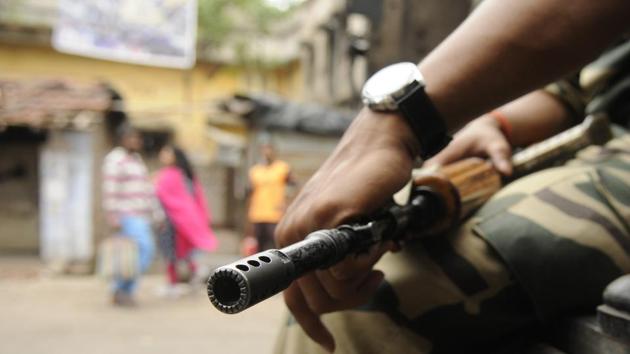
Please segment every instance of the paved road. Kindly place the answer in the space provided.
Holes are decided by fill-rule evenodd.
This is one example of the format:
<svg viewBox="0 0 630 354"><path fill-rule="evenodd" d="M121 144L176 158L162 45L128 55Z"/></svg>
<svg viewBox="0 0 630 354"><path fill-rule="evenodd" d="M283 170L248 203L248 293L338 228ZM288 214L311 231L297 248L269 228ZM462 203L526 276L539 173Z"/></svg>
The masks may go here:
<svg viewBox="0 0 630 354"><path fill-rule="evenodd" d="M5 259L0 261L0 354L24 353L29 354L85 354L113 354L122 353L139 354L212 353L231 354L252 353L263 354L271 352L276 332L283 320L284 312L281 298L277 296L238 315L224 315L213 309L202 290L190 296L176 300L161 298L155 293L165 279L158 275L149 275L141 285L139 295L140 307L130 310L115 308L109 305L107 295L107 285L99 279L89 276L47 276L35 267L23 266ZM13 263L15 272L5 266Z"/></svg>

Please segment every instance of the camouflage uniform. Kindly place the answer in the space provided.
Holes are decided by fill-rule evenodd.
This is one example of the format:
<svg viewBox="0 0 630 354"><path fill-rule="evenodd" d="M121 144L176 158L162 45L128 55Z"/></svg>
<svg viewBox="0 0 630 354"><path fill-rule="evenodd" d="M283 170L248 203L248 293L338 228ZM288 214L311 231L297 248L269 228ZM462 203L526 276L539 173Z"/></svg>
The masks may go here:
<svg viewBox="0 0 630 354"><path fill-rule="evenodd" d="M601 300L602 291L609 282L630 271L630 135L622 131L604 147L591 146L581 151L576 158L563 166L545 170L517 180L500 191L456 231L445 236L407 244L402 252L386 254L375 267L385 272L385 280L373 300L362 308L323 315L322 319L335 337L338 353L409 353L486 352L483 345L488 345L493 351L516 352L509 347L519 343L517 333L568 312L583 309L592 310ZM582 116L588 109L586 103L606 98L605 93L613 89L611 78L620 78L605 70L599 70L606 75L607 85L602 84L601 76L596 88L583 87L575 80L555 84L547 89ZM323 349L308 338L290 316L276 344L274 353L297 354L324 353ZM630 45L626 45L626 54L630 54ZM600 65L605 56L592 65Z"/></svg>

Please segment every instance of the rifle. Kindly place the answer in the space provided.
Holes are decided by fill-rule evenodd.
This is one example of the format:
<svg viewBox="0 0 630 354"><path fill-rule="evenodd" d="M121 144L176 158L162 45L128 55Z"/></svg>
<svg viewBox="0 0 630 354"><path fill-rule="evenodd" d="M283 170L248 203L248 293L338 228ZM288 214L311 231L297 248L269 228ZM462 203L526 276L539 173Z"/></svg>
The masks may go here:
<svg viewBox="0 0 630 354"><path fill-rule="evenodd" d="M311 271L330 267L351 254L366 252L371 245L388 240L400 242L441 234L451 228L485 202L509 180L503 179L488 161L478 158L469 158L426 173L414 174L407 201L401 205L392 205L365 222L339 226L334 229L314 231L301 241L281 249L267 250L218 268L209 277L207 286L208 296L211 302L219 311L230 314L237 313L286 289L294 280ZM568 130L516 153L512 157L514 178L566 161L582 148L592 144L601 145L608 141L612 136L607 118L603 115L587 116L583 123Z"/></svg>

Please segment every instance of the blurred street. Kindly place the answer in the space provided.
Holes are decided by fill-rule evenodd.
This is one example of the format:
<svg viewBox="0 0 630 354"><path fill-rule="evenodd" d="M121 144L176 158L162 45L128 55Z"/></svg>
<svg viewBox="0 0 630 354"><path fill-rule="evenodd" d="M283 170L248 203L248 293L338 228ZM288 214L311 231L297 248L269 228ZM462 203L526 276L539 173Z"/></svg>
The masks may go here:
<svg viewBox="0 0 630 354"><path fill-rule="evenodd" d="M0 354L116 354L271 353L287 311L279 295L236 315L223 315L210 304L204 284L181 295L181 286L245 255L273 247L276 226L309 180L326 160L363 107L362 87L369 77L386 65L401 61L416 61L423 58L465 18L478 1L256 0L116 0L0 0ZM414 95L423 86L413 82ZM277 233L279 243L284 244L283 232Z"/></svg>
<svg viewBox="0 0 630 354"><path fill-rule="evenodd" d="M1 257L0 262L0 312L2 316L0 323L0 354L21 353L27 354L116 353L152 354L189 352L194 353L245 353L255 349L258 354L271 352L277 329L282 322L284 308L281 297L276 297L239 315L233 316L221 314L212 307L205 294L205 289L201 288L190 295L176 299L163 298L158 295L158 289L166 283L162 274L148 275L142 279L138 295L139 308L130 309L116 308L110 305L108 286L103 280L93 276L59 276L48 274L36 258L12 257ZM216 255L216 262L229 261L227 256Z"/></svg>

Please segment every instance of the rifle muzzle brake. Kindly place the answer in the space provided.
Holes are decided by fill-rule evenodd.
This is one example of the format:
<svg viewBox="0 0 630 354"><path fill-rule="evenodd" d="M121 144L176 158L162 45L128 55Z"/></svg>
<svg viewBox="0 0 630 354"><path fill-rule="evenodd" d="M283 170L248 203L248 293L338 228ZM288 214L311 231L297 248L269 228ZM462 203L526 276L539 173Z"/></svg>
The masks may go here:
<svg viewBox="0 0 630 354"><path fill-rule="evenodd" d="M209 279L207 289L209 298L212 304L222 312L230 314L237 313L285 289L295 279L294 272L294 265L288 257L277 250L268 250L240 260L217 269Z"/></svg>

